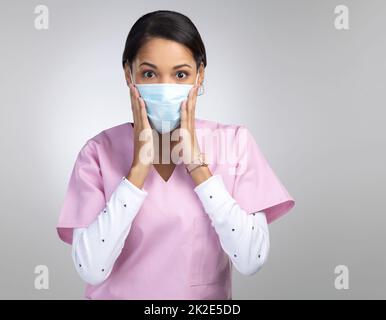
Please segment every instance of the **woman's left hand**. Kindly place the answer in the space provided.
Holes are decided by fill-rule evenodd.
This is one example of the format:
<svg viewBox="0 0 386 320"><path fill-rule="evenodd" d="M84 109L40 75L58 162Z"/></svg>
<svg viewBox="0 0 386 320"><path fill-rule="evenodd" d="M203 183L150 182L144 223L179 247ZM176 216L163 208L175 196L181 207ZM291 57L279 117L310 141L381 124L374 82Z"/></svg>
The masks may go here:
<svg viewBox="0 0 386 320"><path fill-rule="evenodd" d="M182 102L181 107L181 127L180 140L182 144L183 161L186 165L191 163L199 157L200 151L199 145L197 139L195 127L195 108L197 96L199 85L194 85L189 92L187 99Z"/></svg>

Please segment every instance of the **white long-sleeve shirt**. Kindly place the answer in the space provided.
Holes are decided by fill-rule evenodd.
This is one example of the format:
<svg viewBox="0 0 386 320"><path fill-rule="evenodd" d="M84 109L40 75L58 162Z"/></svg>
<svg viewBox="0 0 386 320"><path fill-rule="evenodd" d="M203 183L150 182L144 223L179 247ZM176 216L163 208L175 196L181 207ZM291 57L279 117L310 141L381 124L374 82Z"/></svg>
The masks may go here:
<svg viewBox="0 0 386 320"><path fill-rule="evenodd" d="M121 182L111 196L105 207L93 222L87 228L73 228L72 257L77 271L82 279L89 284L96 285L108 278L115 262L122 250L133 220L140 209L147 195L146 191L133 184L123 176ZM231 260L233 264L240 273L247 275L252 275L260 269L266 260L269 252L269 232L266 217L263 211L250 214L246 213L237 203L227 190L220 175L214 175L195 187L194 190L202 203L205 212L209 215L211 222L217 233L222 247ZM125 204L130 202L130 206Z"/></svg>

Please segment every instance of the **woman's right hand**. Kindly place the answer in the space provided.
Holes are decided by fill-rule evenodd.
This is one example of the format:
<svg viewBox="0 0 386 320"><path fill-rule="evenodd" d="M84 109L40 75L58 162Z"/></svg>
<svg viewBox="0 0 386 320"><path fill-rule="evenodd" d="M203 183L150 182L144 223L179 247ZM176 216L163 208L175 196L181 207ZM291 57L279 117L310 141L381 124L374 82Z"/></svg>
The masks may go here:
<svg viewBox="0 0 386 320"><path fill-rule="evenodd" d="M152 129L148 120L145 104L144 100L140 96L137 88L131 83L129 83L132 110L134 122L134 152L132 165L127 177L131 182L139 188L142 188L146 178L154 159L154 144L153 140Z"/></svg>

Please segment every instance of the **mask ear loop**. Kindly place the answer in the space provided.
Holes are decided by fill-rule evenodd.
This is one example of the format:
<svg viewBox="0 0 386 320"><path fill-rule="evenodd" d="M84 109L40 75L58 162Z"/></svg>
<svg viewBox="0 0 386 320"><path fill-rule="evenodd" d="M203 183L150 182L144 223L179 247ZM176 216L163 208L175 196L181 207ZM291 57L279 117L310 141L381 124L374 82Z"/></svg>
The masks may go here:
<svg viewBox="0 0 386 320"><path fill-rule="evenodd" d="M135 87L135 84L133 76L130 70L131 81L132 79L132 83Z"/></svg>
<svg viewBox="0 0 386 320"><path fill-rule="evenodd" d="M130 75L132 82L133 85L135 86L134 78L132 72L131 67L130 66Z"/></svg>
<svg viewBox="0 0 386 320"><path fill-rule="evenodd" d="M134 82L134 78L130 67L130 75L132 82L133 86L136 87L136 83ZM140 93L139 94L140 96Z"/></svg>
<svg viewBox="0 0 386 320"><path fill-rule="evenodd" d="M201 84L198 91L197 95L199 96L203 94L204 93L204 89L203 84ZM199 72L197 72L197 75L195 84L198 84ZM201 89L203 90L200 90Z"/></svg>

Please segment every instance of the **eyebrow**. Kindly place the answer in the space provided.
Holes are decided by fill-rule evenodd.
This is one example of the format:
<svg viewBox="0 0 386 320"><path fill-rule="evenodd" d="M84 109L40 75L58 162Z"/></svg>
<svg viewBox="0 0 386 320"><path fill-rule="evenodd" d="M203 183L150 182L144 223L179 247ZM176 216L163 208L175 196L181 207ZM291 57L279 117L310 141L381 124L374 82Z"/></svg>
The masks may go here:
<svg viewBox="0 0 386 320"><path fill-rule="evenodd" d="M143 65L147 65L154 68L155 69L157 69L157 66L148 62L144 62L140 64L140 66ZM185 66L191 68L192 68L191 65L187 64L179 64L181 65L177 65L172 68L175 69Z"/></svg>

